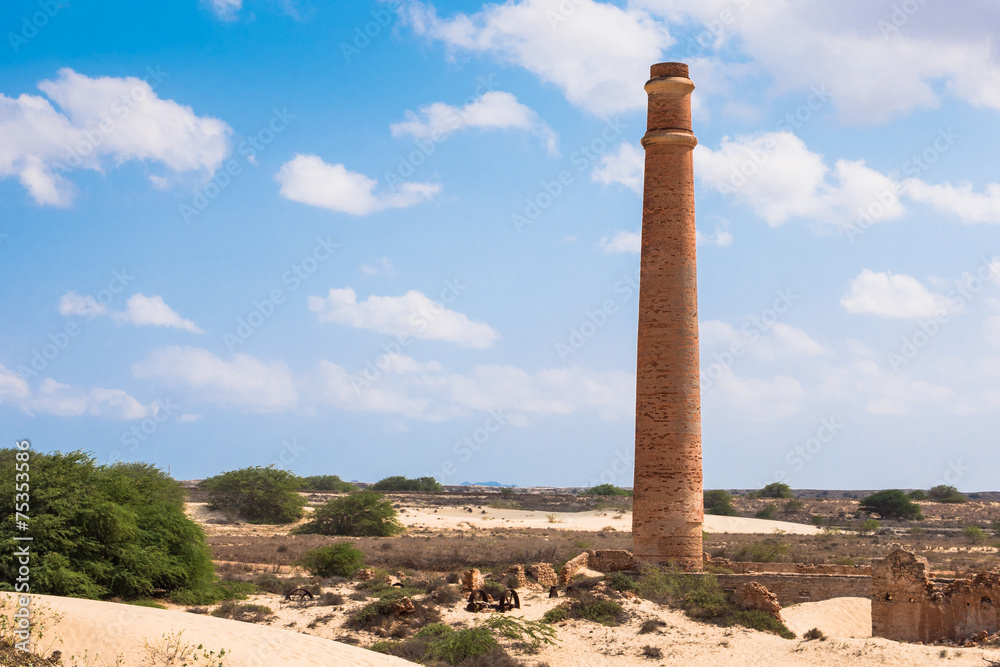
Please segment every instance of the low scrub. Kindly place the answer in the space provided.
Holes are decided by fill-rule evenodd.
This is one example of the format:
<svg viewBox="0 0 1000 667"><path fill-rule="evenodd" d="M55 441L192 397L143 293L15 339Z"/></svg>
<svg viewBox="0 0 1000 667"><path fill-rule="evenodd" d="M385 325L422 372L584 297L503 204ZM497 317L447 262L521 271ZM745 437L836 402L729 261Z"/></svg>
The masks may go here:
<svg viewBox="0 0 1000 667"><path fill-rule="evenodd" d="M542 622L525 620L519 617L493 615L472 628L457 630L444 623L429 624L417 632L413 637L401 642L378 642L371 649L416 662L427 664L443 663L463 667L513 667L523 664L507 654L498 641L498 637L521 641L536 649L542 644L555 644L555 630Z"/></svg>
<svg viewBox="0 0 1000 667"><path fill-rule="evenodd" d="M336 576L341 577L349 577L364 564L364 554L350 542L341 542L332 545L315 548L305 553L297 563L313 576L324 577Z"/></svg>
<svg viewBox="0 0 1000 667"><path fill-rule="evenodd" d="M762 612L741 610L730 602L725 592L720 588L716 577L710 574L687 574L674 567L666 568L651 566L644 569L638 583L641 597L681 609L691 618L726 627L737 625L772 633L792 640L796 635L781 622Z"/></svg>
<svg viewBox="0 0 1000 667"><path fill-rule="evenodd" d="M542 621L550 624L570 619L580 619L587 620L608 626L618 626L627 621L628 615L619 603L614 601L594 597L587 594L578 599L571 599L551 609L543 615Z"/></svg>
<svg viewBox="0 0 1000 667"><path fill-rule="evenodd" d="M313 512L309 521L294 530L294 534L312 534L367 537L389 537L403 533L405 529L398 519L398 514L390 502L374 491L364 490L331 500Z"/></svg>
<svg viewBox="0 0 1000 667"><path fill-rule="evenodd" d="M268 607L263 605L246 603L240 604L233 601L227 601L222 603L219 607L211 612L211 616L246 622L261 622L266 620L273 616L273 611Z"/></svg>
<svg viewBox="0 0 1000 667"><path fill-rule="evenodd" d="M399 620L399 615L395 610L397 602L404 597L410 597L415 610L405 616L411 624L406 628L396 628L405 635L409 632L409 628L423 626L439 622L441 614L432 607L416 600L403 589L397 588L390 588L380 591L382 596L359 609L349 616L344 627L351 629L372 631L377 629L388 630L392 628L394 621Z"/></svg>

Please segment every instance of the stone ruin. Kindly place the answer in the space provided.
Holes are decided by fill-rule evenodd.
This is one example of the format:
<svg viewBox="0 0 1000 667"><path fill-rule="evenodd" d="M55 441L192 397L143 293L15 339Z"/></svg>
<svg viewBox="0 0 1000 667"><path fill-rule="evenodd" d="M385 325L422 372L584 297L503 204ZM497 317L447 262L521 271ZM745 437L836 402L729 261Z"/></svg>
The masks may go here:
<svg viewBox="0 0 1000 667"><path fill-rule="evenodd" d="M872 635L898 641L929 643L939 642L962 643L969 641L981 641L1000 630L1000 572L986 572L960 579L930 579L928 561L898 547L884 559L874 562L872 569Z"/></svg>

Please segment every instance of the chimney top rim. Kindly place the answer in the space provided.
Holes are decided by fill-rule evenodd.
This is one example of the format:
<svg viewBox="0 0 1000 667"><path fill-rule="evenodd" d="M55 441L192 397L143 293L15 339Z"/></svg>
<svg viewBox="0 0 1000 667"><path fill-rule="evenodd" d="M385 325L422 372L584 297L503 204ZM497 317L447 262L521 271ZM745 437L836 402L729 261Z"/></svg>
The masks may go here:
<svg viewBox="0 0 1000 667"><path fill-rule="evenodd" d="M655 78L678 77L689 78L689 68L686 63L676 62L664 62L655 64L650 67L650 77Z"/></svg>

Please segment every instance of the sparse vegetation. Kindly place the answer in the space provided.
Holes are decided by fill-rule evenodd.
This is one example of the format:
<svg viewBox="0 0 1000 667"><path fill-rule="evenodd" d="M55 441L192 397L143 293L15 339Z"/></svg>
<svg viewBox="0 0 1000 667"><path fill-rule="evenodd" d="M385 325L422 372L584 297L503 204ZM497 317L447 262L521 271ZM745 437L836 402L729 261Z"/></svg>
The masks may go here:
<svg viewBox="0 0 1000 667"><path fill-rule="evenodd" d="M305 553L298 563L313 576L326 577L332 576L347 577L351 576L364 563L364 554L350 542L343 542L316 548Z"/></svg>
<svg viewBox="0 0 1000 667"><path fill-rule="evenodd" d="M704 511L708 514L726 516L737 516L738 513L732 503L732 497L729 492L722 490L709 490L704 492Z"/></svg>
<svg viewBox="0 0 1000 667"><path fill-rule="evenodd" d="M612 626L622 625L629 617L620 604L612 600L600 599L585 593L580 599L570 599L551 609L544 614L542 620L547 623L553 624L570 618L589 620L603 625Z"/></svg>
<svg viewBox="0 0 1000 667"><path fill-rule="evenodd" d="M927 493L927 498L932 501L940 503L959 504L968 502L968 498L958 491L957 487L946 485L938 485L930 489Z"/></svg>
<svg viewBox="0 0 1000 667"><path fill-rule="evenodd" d="M344 497L329 500L326 504L314 511L309 521L293 531L298 534L315 533L325 535L389 537L403 533L405 529L399 521L397 512L388 500L384 500L381 494L368 490L354 492Z"/></svg>
<svg viewBox="0 0 1000 667"><path fill-rule="evenodd" d="M987 539L986 533L979 526L967 526L962 532L963 536L973 545L981 545L986 543Z"/></svg>
<svg viewBox="0 0 1000 667"><path fill-rule="evenodd" d="M877 520L869 518L863 521L859 529L862 534L873 533L880 529L880 524Z"/></svg>
<svg viewBox="0 0 1000 667"><path fill-rule="evenodd" d="M216 609L211 612L211 616L246 622L258 623L266 620L273 615L273 610L266 606L262 605L245 603L241 604L233 601L225 601Z"/></svg>
<svg viewBox="0 0 1000 667"><path fill-rule="evenodd" d="M760 489L757 493L758 496L764 498L789 499L795 497L789 485L781 482L773 482Z"/></svg>
<svg viewBox="0 0 1000 667"><path fill-rule="evenodd" d="M638 593L639 589L638 584L630 577L622 572L611 572L605 579L611 588L620 592L629 592Z"/></svg>
<svg viewBox="0 0 1000 667"><path fill-rule="evenodd" d="M299 488L303 490L322 491L328 491L342 493L350 493L358 490L357 486L343 480L338 475L318 475L300 478Z"/></svg>
<svg viewBox="0 0 1000 667"><path fill-rule="evenodd" d="M632 496L633 492L614 485L609 483L603 483L587 489L579 494L581 495L590 496Z"/></svg>
<svg viewBox="0 0 1000 667"><path fill-rule="evenodd" d="M293 522L301 518L306 500L295 491L299 485L299 478L289 471L277 469L272 465L267 467L253 466L223 473L201 481L200 487L208 492L209 508L223 511L229 520L240 519L257 524L285 524Z"/></svg>
<svg viewBox="0 0 1000 667"><path fill-rule="evenodd" d="M776 514L774 506L770 504L767 504L756 512L754 516L758 519L773 520Z"/></svg>
<svg viewBox="0 0 1000 667"><path fill-rule="evenodd" d="M378 481L369 488L374 491L385 492L441 492L444 490L442 485L433 477L422 477L414 479L408 478L404 476L391 476Z"/></svg>
<svg viewBox="0 0 1000 667"><path fill-rule="evenodd" d="M803 639L808 641L817 640L822 641L826 639L826 635L822 631L817 628L812 628L803 635Z"/></svg>
<svg viewBox="0 0 1000 667"><path fill-rule="evenodd" d="M896 489L890 489L874 493L862 499L859 505L860 511L877 515L883 519L923 519L920 506L911 501L903 491Z"/></svg>

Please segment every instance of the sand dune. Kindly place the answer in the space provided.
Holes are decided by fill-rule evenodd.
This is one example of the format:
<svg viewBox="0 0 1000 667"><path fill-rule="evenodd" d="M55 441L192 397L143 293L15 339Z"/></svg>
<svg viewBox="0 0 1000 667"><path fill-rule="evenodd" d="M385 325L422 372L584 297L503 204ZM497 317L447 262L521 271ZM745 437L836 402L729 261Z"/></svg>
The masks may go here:
<svg viewBox="0 0 1000 667"><path fill-rule="evenodd" d="M33 610L44 609L63 614L62 618L47 628L40 646L48 651L61 650L66 664L71 664L67 657L100 656L96 667L113 666L118 655L128 667L141 667L146 656L145 643L157 643L167 634L182 631L182 642L195 645L202 644L208 650L225 649L230 654L226 659L226 667L314 667L318 665L348 665L362 667L405 665L412 663L330 640L281 629L177 611L164 610L98 601L42 595L34 595ZM11 614L10 593L0 593L6 612Z"/></svg>
<svg viewBox="0 0 1000 667"><path fill-rule="evenodd" d="M871 601L866 598L855 598L837 598L816 602L797 604L782 610L782 616L789 628L801 637L812 628L818 628L827 636L833 638L864 638L871 637Z"/></svg>

